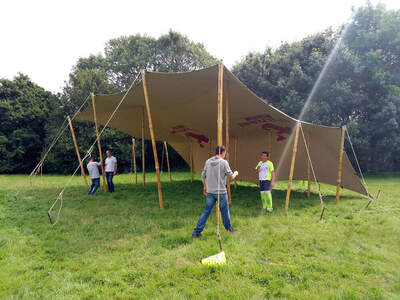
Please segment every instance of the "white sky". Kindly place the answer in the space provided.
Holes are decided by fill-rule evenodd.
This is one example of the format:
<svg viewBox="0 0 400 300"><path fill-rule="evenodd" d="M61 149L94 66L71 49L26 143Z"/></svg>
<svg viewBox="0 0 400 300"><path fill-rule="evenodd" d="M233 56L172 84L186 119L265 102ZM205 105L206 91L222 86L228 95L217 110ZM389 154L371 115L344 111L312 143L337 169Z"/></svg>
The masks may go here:
<svg viewBox="0 0 400 300"><path fill-rule="evenodd" d="M145 0L139 1L107 0L6 0L0 2L0 78L12 78L19 72L26 74L36 83L52 92L59 92L67 79L70 71L79 58L103 52L104 46L108 40L122 35L145 34L156 37L166 33L171 29L187 35L191 40L203 43L211 54L220 59L229 67L242 59L249 51L263 51L267 46L276 47L283 41L295 41L331 26L335 28L350 18L352 6L358 7L365 4L365 0L258 0L237 1L211 0ZM400 0L373 0L374 5L378 2L384 3L388 8L400 9Z"/></svg>

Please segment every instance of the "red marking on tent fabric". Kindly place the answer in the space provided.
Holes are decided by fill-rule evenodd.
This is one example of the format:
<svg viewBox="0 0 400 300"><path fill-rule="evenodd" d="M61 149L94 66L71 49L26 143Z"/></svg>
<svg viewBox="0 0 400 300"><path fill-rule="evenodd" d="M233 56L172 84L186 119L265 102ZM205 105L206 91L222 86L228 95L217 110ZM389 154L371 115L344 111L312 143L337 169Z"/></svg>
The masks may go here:
<svg viewBox="0 0 400 300"><path fill-rule="evenodd" d="M206 144L209 142L209 138L208 138L204 135L200 133L199 132L198 130L189 128L183 125L180 125L173 127L170 133L173 134L180 134L193 139L196 140L200 147L204 148L204 144Z"/></svg>

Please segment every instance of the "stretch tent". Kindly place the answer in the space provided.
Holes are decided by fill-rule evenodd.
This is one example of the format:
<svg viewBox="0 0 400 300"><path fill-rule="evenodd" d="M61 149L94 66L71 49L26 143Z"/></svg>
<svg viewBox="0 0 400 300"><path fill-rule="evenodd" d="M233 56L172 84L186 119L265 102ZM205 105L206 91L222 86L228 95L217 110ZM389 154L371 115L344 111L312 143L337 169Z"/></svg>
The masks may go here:
<svg viewBox="0 0 400 300"><path fill-rule="evenodd" d="M249 90L242 82L223 66L216 65L201 70L178 73L145 72L145 87L147 91L149 107L147 111L144 91L143 80L124 92L110 95L94 95L98 123L105 125L120 102L122 103L110 121L109 126L139 139L142 135L142 122L144 117L144 139L151 139L148 115L150 111L155 140L166 141L189 163L192 155L193 170L197 173L201 172L205 162L214 152L217 145L217 114L219 70L223 70L223 83L221 93L223 100L223 108L224 138L229 131L229 160L232 168L239 171L238 180L258 183L258 176L254 170L262 151L269 151L276 170L276 180L288 180L293 153L296 154L293 176L295 180L307 180L309 172L306 144L307 142L317 181L338 186L338 174L342 132L341 128L322 126L299 121L288 116L272 106ZM368 196L367 190L356 175L346 153L343 153L340 187ZM93 107L89 106L77 116L80 120L94 121ZM301 124L305 139L299 134L297 152L293 150L295 132L297 124Z"/></svg>

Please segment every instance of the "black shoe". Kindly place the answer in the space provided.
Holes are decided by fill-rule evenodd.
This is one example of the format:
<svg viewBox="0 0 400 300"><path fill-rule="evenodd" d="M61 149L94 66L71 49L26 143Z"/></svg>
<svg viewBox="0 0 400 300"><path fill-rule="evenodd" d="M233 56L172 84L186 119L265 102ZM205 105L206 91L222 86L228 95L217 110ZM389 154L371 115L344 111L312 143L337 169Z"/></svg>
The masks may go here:
<svg viewBox="0 0 400 300"><path fill-rule="evenodd" d="M232 227L233 228L231 228L226 231L233 234L237 233L240 233L242 231L238 230L237 230Z"/></svg>
<svg viewBox="0 0 400 300"><path fill-rule="evenodd" d="M201 238L202 237L201 233L192 233L192 237L195 238Z"/></svg>

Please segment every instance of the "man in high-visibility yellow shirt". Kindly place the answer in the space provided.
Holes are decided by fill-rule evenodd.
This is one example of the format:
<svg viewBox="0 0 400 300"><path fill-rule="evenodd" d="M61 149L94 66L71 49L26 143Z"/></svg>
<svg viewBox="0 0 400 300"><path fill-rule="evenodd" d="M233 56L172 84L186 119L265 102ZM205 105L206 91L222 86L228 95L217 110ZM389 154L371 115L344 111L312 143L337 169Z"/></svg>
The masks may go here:
<svg viewBox="0 0 400 300"><path fill-rule="evenodd" d="M259 175L260 191L263 209L272 214L273 209L272 202L272 196L271 191L275 184L275 173L273 164L269 159L268 161L269 156L269 152L262 152L261 157L261 161L257 164L256 168L255 168Z"/></svg>

